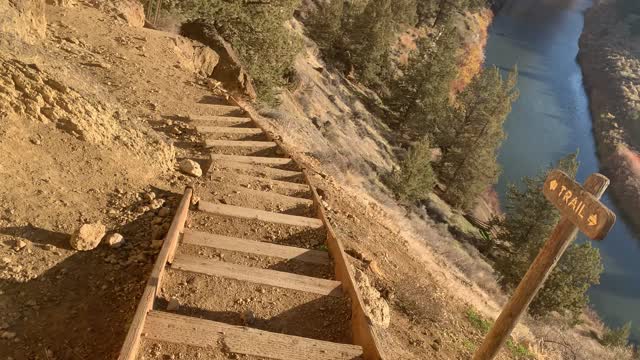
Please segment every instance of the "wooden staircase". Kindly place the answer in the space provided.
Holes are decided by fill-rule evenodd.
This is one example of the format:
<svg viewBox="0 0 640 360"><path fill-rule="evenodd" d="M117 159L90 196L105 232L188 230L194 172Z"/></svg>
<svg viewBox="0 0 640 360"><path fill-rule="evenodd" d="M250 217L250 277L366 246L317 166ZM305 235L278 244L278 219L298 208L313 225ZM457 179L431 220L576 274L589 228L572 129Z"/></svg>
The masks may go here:
<svg viewBox="0 0 640 360"><path fill-rule="evenodd" d="M233 105L198 106L209 115L190 115L189 119L204 138L204 146L211 151L210 158L212 165L198 191L199 201L193 212L189 212L194 190L187 187L157 259L119 356L120 360L153 358L156 348L174 349L186 358L236 359L239 355L243 359L382 359L375 332L365 314L363 304L341 245L326 219L319 198L306 173L262 127L240 107ZM233 302L232 298L253 289L258 290L255 296ZM242 310L245 302L250 300L253 311ZM186 217L191 218L191 226L185 230ZM219 180L232 178L235 186Z"/></svg>

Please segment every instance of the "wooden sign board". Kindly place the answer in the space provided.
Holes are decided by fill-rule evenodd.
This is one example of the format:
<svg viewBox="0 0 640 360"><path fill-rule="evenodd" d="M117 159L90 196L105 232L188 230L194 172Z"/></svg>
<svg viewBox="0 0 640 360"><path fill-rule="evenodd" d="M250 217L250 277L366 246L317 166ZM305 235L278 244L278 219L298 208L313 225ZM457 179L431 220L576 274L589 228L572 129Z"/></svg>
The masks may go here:
<svg viewBox="0 0 640 360"><path fill-rule="evenodd" d="M562 216L565 217L581 230L588 237L595 240L602 240L610 230L615 222L616 218L615 214L590 193L584 190L580 184L576 182L563 172L559 170L552 170L549 174L545 182L543 192L546 198L558 208Z"/></svg>

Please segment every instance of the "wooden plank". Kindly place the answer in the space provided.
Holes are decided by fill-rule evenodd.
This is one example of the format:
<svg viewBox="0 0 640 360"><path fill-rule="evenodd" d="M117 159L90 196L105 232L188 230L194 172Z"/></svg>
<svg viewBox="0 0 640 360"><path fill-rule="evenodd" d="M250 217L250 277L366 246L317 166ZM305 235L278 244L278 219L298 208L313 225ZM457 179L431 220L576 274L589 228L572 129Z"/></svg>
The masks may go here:
<svg viewBox="0 0 640 360"><path fill-rule="evenodd" d="M237 115L244 114L244 110L237 106L229 105L211 104L199 103L195 103L195 107L203 112L213 115Z"/></svg>
<svg viewBox="0 0 640 360"><path fill-rule="evenodd" d="M244 156L218 154L212 153L210 158L214 161L231 161L241 163L257 164L274 165L286 165L291 164L293 160L289 158L271 157Z"/></svg>
<svg viewBox="0 0 640 360"><path fill-rule="evenodd" d="M337 297L342 296L341 285L339 281L330 280L306 276L273 270L256 268L213 260L190 255L178 254L175 258L171 268L174 269L221 277L271 286L324 295L336 296Z"/></svg>
<svg viewBox="0 0 640 360"><path fill-rule="evenodd" d="M549 237L542 247L521 281L482 343L474 355L473 360L487 360L494 359L524 312L540 289L565 251L577 235L578 229L574 223L567 217L562 217ZM600 174L592 174L585 182L584 189L598 199L603 195L609 183L608 179Z"/></svg>
<svg viewBox="0 0 640 360"><path fill-rule="evenodd" d="M543 190L545 197L559 209L561 214L569 220L591 239L598 240L602 240L611 229L616 220L615 214L579 184L563 172L559 170L553 170L549 174L544 185Z"/></svg>
<svg viewBox="0 0 640 360"><path fill-rule="evenodd" d="M205 142L205 147L209 148L214 147L231 147L254 148L272 148L277 146L275 142L267 141L245 141L223 140L211 140L207 139Z"/></svg>
<svg viewBox="0 0 640 360"><path fill-rule="evenodd" d="M210 247L225 250L241 252L284 259L293 259L304 262L322 265L330 264L330 260L327 252L280 245L271 243L244 239L213 234L191 230L186 230L183 237L183 244Z"/></svg>
<svg viewBox="0 0 640 360"><path fill-rule="evenodd" d="M158 311L151 311L148 317L148 322L145 328L145 334L147 339L199 347L213 347L220 344L233 353L272 359L291 360L338 360L357 359L362 353L362 349L358 346L346 344L341 344L260 330L181 315Z"/></svg>
<svg viewBox="0 0 640 360"><path fill-rule="evenodd" d="M238 182L241 182L243 178L248 181L254 181L258 183L270 186L283 188L292 190L301 191L309 191L312 189L306 184L302 184L285 181L278 180L253 176L239 173L234 173L229 176L233 176L238 179ZM215 180L215 176L213 179Z"/></svg>
<svg viewBox="0 0 640 360"><path fill-rule="evenodd" d="M318 217L323 221L327 234L327 245L329 252L334 264L334 271L336 279L342 282L344 291L348 294L351 300L351 308L352 312L351 325L353 341L356 344L362 346L364 359L369 360L383 360L387 359L378 340L378 336L375 329L371 324L372 322L366 312L363 299L358 290L354 275L347 259L342 243L335 233L325 213L321 200L306 171L303 170L306 182L309 184L312 190L312 198L316 207Z"/></svg>
<svg viewBox="0 0 640 360"><path fill-rule="evenodd" d="M190 113L189 118L192 121L212 122L216 122L225 123L226 125L237 124L244 124L253 123L252 118L229 116L207 116L191 114Z"/></svg>
<svg viewBox="0 0 640 360"><path fill-rule="evenodd" d="M140 336L144 327L148 312L152 309L154 300L161 283L167 261L172 255L178 242L179 232L183 229L191 199L193 191L191 188L187 188L179 205L162 247L154 265L149 279L135 313L119 355L118 360L133 360L137 358L137 354L140 342Z"/></svg>
<svg viewBox="0 0 640 360"><path fill-rule="evenodd" d="M221 161L214 161L213 166L220 168L227 168L245 170L253 171L269 177L287 178L296 177L302 177L302 172L296 171L284 170L256 164L239 163L237 162L223 160Z"/></svg>
<svg viewBox="0 0 640 360"><path fill-rule="evenodd" d="M219 133L226 134L263 134L262 130L258 128L240 127L231 127L209 126L196 126L196 130L200 133L211 134Z"/></svg>
<svg viewBox="0 0 640 360"><path fill-rule="evenodd" d="M304 227L319 228L323 228L323 223L320 219L307 217L283 214L260 210L224 204L216 204L200 200L198 204L199 210L218 215L235 217L249 219L254 219L262 221L287 225Z"/></svg>
<svg viewBox="0 0 640 360"><path fill-rule="evenodd" d="M231 187L238 190L234 190L248 195L255 196L275 201L279 201L285 203L295 203L309 206L313 206L313 201L305 198L296 197L284 195L275 192L271 192L249 189L242 187Z"/></svg>

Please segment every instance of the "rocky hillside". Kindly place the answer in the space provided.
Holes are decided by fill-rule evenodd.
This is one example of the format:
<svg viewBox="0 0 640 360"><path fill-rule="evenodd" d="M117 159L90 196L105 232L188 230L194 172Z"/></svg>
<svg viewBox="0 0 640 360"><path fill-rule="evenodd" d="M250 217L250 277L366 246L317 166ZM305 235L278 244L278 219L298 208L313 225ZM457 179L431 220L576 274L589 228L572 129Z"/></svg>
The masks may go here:
<svg viewBox="0 0 640 360"><path fill-rule="evenodd" d="M612 190L618 202L627 214L637 214L640 208L640 36L632 30L638 16L623 12L621 4L624 0L598 0L586 15L584 32L580 40L579 61L583 70L585 82L589 97L599 155L604 172L612 179ZM630 215L630 219L640 230L640 217Z"/></svg>

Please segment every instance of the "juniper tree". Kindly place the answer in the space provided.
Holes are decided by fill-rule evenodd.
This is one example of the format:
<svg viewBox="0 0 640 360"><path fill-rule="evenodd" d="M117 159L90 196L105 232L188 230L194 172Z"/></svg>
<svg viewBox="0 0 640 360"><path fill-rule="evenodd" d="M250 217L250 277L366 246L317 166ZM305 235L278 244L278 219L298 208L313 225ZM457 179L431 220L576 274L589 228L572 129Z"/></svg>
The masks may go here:
<svg viewBox="0 0 640 360"><path fill-rule="evenodd" d="M348 46L350 53L349 60L355 68L358 75L364 83L371 85L379 82L382 75L386 71L385 66L388 65L388 59L391 43L395 35L396 24L394 22L394 12L392 0L374 0L368 2L363 12L354 21L348 33Z"/></svg>
<svg viewBox="0 0 640 360"><path fill-rule="evenodd" d="M346 16L344 12L344 0L332 0L318 4L318 10L310 15L308 27L311 36L318 45L320 49L326 56L333 57L341 46L339 46L343 33L343 17Z"/></svg>
<svg viewBox="0 0 640 360"><path fill-rule="evenodd" d="M403 74L391 84L391 95L386 99L389 107L398 113L400 121L413 137L421 137L427 134L432 135L437 119L442 118L447 110L451 88L451 84L457 75L457 59L456 54L459 47L459 37L455 29L451 26L447 26L437 38L435 42L431 39L421 37L417 42L417 49L411 53L406 65L402 67Z"/></svg>
<svg viewBox="0 0 640 360"><path fill-rule="evenodd" d="M400 199L413 201L426 199L433 188L435 184L435 177L431 167L431 148L428 139L424 139L414 144L409 150L405 158L401 161L399 169L396 169L389 175L387 183Z"/></svg>
<svg viewBox="0 0 640 360"><path fill-rule="evenodd" d="M544 196L542 190L548 170L533 177L524 177L521 189L511 184L507 194L506 217L497 224L501 231L497 239L509 245L511 250L508 254L497 259L495 265L496 270L501 274L501 283L506 289L514 288L521 280L560 218L559 212ZM598 283L602 267L599 251L587 243L571 245L562 257L529 307L529 312L533 315L543 315L551 311L567 311L575 316L579 315L587 302L586 292L591 285ZM557 167L573 178L578 167L577 154L571 154L559 161Z"/></svg>
<svg viewBox="0 0 640 360"><path fill-rule="evenodd" d="M438 168L439 175L447 187L444 193L445 199L456 207L467 209L473 205L478 196L497 180L499 169L496 158L498 149L504 138L503 123L510 112L512 103L519 95L515 87L517 79L517 69L510 73L504 81L498 69L493 67L484 69L458 96L457 100L446 115L436 121L433 132L437 145L443 150L443 156Z"/></svg>

